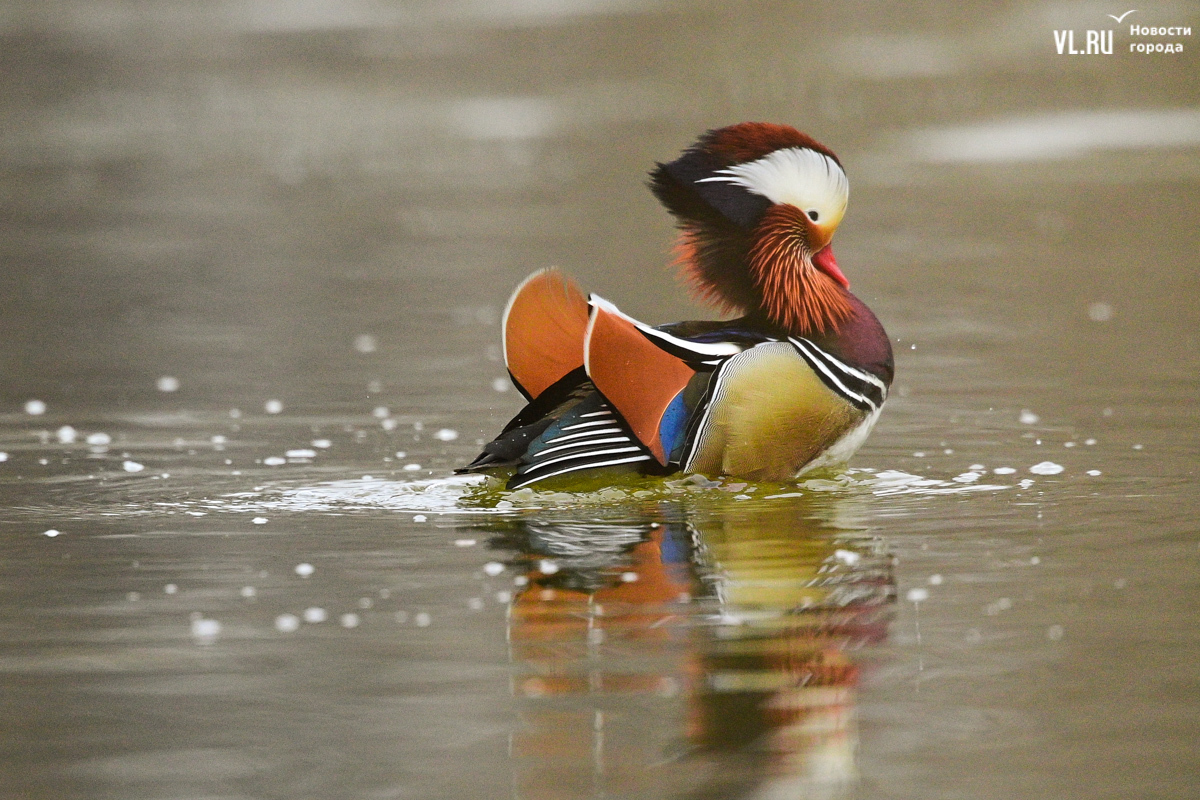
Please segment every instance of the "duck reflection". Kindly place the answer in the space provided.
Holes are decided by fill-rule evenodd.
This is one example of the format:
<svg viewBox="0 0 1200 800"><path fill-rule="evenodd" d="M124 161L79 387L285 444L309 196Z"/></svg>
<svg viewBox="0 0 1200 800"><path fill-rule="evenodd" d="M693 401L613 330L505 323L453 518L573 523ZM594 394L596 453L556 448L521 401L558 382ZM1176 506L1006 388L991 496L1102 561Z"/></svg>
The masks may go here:
<svg viewBox="0 0 1200 800"><path fill-rule="evenodd" d="M520 723L511 740L516 797L526 800L591 797L822 798L848 795L856 780L854 695L859 673L854 650L885 638L894 589L891 560L869 537L849 536L826 521L831 511L791 499L759 506L698 509L675 505L655 507L636 519L597 515L589 520L543 513L507 524L492 544L514 549L524 572L507 621ZM690 761L684 769L671 769L681 758Z"/></svg>

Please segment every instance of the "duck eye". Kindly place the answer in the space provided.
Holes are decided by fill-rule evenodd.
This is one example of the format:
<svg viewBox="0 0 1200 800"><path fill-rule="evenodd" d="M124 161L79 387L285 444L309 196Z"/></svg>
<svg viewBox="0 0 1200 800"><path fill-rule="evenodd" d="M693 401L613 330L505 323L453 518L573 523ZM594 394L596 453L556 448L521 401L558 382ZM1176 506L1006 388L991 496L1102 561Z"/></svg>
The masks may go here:
<svg viewBox="0 0 1200 800"><path fill-rule="evenodd" d="M806 215L814 222L818 221L819 215L816 210L809 210Z"/></svg>

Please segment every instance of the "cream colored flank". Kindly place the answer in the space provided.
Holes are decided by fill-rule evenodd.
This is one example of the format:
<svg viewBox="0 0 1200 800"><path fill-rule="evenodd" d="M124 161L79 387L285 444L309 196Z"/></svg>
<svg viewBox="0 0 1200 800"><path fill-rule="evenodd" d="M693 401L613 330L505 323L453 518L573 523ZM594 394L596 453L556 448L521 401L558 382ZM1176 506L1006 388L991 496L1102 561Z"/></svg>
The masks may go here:
<svg viewBox="0 0 1200 800"><path fill-rule="evenodd" d="M844 439L860 444L863 437L846 435L860 426L868 416L826 387L789 343L762 344L733 357L724 370L709 406L707 425L685 470L714 474L728 474L755 480L785 480L794 476L830 446ZM849 451L838 455L848 459Z"/></svg>

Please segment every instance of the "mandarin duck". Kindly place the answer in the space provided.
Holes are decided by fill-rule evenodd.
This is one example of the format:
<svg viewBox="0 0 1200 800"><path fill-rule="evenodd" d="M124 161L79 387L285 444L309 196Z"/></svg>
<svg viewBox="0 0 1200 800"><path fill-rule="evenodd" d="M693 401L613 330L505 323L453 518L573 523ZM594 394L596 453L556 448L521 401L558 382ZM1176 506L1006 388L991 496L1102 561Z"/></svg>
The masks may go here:
<svg viewBox="0 0 1200 800"><path fill-rule="evenodd" d="M461 473L516 468L506 485L511 490L558 477L609 470L663 475L678 471L772 481L786 480L816 468L843 464L859 448L876 422L893 377L894 363L889 338L873 313L852 293L829 245L846 209L849 182L834 152L789 125L744 123L709 131L674 161L658 164L650 175L649 188L678 220L677 264L698 298L739 317L723 321L689 321L652 326L632 318L598 295L585 296L574 282L555 268L534 272L514 290L502 318L503 351L512 382L529 402Z"/></svg>

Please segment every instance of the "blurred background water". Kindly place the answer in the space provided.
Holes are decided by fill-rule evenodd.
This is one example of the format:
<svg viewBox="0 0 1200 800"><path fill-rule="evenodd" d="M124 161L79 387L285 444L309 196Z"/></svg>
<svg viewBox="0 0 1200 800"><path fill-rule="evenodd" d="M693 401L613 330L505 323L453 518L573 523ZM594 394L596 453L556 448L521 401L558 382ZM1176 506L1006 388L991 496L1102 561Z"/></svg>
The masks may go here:
<svg viewBox="0 0 1200 800"><path fill-rule="evenodd" d="M1197 3L1163 2L1133 11L1089 2L870 4L608 0L323 0L8 2L0 13L0 719L0 796L17 798L1194 797L1200 724L1200 530L1196 522L1200 117L1195 36L1133 36L1128 25L1200 27ZM700 316L668 268L672 223L644 187L645 172L708 129L746 119L792 123L835 149L848 168L853 198L837 239L839 263L895 339L898 382L877 430L846 475L773 488L698 480L585 498L518 497L485 509L451 473L520 406L499 357L499 317L509 290L529 271L554 264L650 323ZM1058 55L1054 32L1112 29L1112 55ZM1182 53L1133 54L1129 44L1178 41Z"/></svg>

